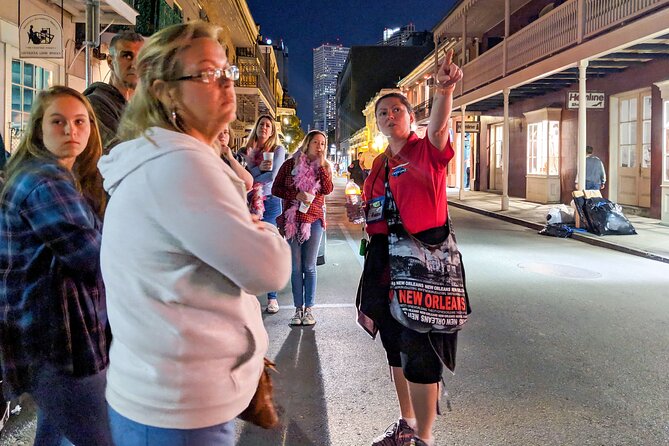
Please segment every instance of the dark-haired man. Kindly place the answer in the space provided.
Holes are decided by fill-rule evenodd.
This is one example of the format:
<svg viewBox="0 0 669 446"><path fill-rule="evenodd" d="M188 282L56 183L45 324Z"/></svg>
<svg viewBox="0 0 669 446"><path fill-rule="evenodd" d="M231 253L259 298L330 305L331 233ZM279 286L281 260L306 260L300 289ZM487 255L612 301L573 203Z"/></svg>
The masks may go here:
<svg viewBox="0 0 669 446"><path fill-rule="evenodd" d="M93 83L84 91L84 95L89 99L96 114L97 120L101 135L104 153L108 153L113 146L121 116L126 105L134 93L138 80L136 72L136 62L137 56L144 43L144 39L141 35L131 31L123 31L113 37L110 43L107 60L110 70L110 76L109 83L99 82Z"/></svg>

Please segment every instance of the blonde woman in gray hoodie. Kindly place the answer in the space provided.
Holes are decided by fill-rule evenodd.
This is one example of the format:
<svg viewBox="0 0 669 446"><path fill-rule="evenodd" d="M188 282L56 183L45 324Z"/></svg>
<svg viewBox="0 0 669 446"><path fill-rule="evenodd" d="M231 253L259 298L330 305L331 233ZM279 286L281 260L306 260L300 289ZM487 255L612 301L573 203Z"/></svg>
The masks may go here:
<svg viewBox="0 0 669 446"><path fill-rule="evenodd" d="M234 419L247 407L257 387L268 343L256 294L284 287L290 275L290 249L275 228L253 219L246 205L244 184L210 147L225 124L235 120L236 101L233 83L239 76L237 68L230 65L219 41L219 29L202 21L171 26L153 35L139 54L137 69L141 82L125 113L119 130L123 142L98 163L110 198L102 236L101 267L107 290L109 318L113 334L106 394L114 443L123 446L146 445L195 444L202 446L234 444Z"/></svg>

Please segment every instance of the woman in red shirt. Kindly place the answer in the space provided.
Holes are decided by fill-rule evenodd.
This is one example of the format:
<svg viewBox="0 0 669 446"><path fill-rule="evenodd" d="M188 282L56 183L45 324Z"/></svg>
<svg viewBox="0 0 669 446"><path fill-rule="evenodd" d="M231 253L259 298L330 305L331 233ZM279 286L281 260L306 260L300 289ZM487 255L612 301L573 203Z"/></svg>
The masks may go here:
<svg viewBox="0 0 669 446"><path fill-rule="evenodd" d="M452 62L452 49L436 74L436 89L426 137L421 139L410 129L415 120L411 105L403 95L396 93L384 95L376 102L375 113L379 129L390 140L384 155L376 158L364 185L364 196L366 201L382 200L385 195L386 170L390 188L406 230L422 241L434 244L443 241L447 235L447 202L446 167L455 154L450 144L448 122L451 113L453 89L463 72ZM401 418L390 426L384 434L374 440L373 446L411 445L416 446L434 445L432 429L436 416L440 382L444 363L449 369L454 370L457 334L420 333L406 328L394 319L390 312L388 297L390 279L388 241L388 226L383 215L374 216L368 211L366 229L370 237L358 302L360 324L373 336L379 331L392 373L400 408ZM366 206L370 211L375 206Z"/></svg>
<svg viewBox="0 0 669 446"><path fill-rule="evenodd" d="M325 227L324 207L324 197L332 192L333 188L331 169L326 159L327 139L324 133L314 129L307 134L296 155L286 161L280 168L272 188L272 194L283 199L283 212L277 219L277 224L289 243L292 255L292 268L291 283L294 302L296 310L290 321L291 326L314 325L316 322L312 312L317 284L316 265L320 241Z"/></svg>

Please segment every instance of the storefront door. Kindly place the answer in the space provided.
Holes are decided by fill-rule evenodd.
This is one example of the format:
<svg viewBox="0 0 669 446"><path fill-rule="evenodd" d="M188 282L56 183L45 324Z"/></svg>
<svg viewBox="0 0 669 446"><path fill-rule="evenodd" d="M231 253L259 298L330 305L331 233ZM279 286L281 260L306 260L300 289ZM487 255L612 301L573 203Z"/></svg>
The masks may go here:
<svg viewBox="0 0 669 446"><path fill-rule="evenodd" d="M619 142L618 147L618 202L622 204L641 207L650 207L650 185L651 147L650 143L651 133L651 96L650 91L645 91L620 97L618 109Z"/></svg>
<svg viewBox="0 0 669 446"><path fill-rule="evenodd" d="M501 190L502 188L503 175L502 166L503 138L503 124L494 124L489 127L489 135L488 139L489 143L489 172L490 176L489 181L489 190Z"/></svg>

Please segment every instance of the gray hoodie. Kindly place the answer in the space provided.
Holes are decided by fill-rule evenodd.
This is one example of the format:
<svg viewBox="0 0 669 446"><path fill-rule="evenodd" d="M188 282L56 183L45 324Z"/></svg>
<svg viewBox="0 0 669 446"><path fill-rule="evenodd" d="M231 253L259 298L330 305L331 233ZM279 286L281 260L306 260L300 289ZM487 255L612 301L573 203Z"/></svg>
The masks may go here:
<svg viewBox="0 0 669 446"><path fill-rule="evenodd" d="M246 408L256 389L268 343L256 294L283 288L289 279L291 269L290 248L273 226L254 223L246 206L243 183L209 146L188 135L159 128L150 128L146 136L119 144L98 162L105 188L111 196L106 210L101 249L101 268L106 287L109 319L115 337L111 346L106 395L108 403L120 414L140 423L165 428L192 429L216 425L233 419Z"/></svg>

